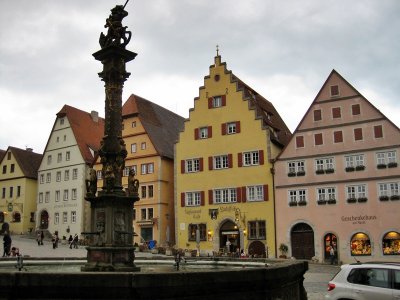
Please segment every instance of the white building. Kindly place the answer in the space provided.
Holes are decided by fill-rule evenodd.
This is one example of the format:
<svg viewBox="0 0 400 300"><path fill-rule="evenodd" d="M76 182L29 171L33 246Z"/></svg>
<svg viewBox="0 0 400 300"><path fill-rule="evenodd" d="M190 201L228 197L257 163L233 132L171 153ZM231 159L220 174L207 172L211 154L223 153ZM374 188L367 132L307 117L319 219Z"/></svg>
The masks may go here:
<svg viewBox="0 0 400 300"><path fill-rule="evenodd" d="M93 111L88 113L65 104L57 116L48 140L38 172L38 184L37 207L36 228L52 234L57 231L60 238L80 233L88 230L90 217L89 203L84 199L86 192L85 182L87 173L94 159L95 153L99 148L104 131L104 120L98 117L98 113Z"/></svg>

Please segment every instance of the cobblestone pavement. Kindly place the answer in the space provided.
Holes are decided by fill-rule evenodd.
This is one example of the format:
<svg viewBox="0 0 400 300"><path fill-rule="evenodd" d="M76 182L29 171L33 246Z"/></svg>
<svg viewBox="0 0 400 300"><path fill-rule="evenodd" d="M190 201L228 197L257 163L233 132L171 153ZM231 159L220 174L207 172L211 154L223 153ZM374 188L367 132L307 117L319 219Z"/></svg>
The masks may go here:
<svg viewBox="0 0 400 300"><path fill-rule="evenodd" d="M325 294L327 290L327 284L340 269L340 267L335 265L323 264L319 264L309 263L309 269L305 275L304 285L306 289L308 297L308 300L323 300Z"/></svg>

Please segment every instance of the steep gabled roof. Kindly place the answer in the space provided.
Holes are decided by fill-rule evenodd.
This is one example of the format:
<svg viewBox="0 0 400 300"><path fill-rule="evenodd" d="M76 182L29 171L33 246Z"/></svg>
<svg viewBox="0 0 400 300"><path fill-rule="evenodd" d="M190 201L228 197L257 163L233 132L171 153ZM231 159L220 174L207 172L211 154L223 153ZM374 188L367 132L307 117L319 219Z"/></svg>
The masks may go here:
<svg viewBox="0 0 400 300"><path fill-rule="evenodd" d="M25 177L33 179L37 179L38 175L38 171L43 155L41 154L36 153L30 150L24 150L19 148L13 147L10 146L6 152L11 151L12 154L16 161L18 165L21 169Z"/></svg>
<svg viewBox="0 0 400 300"><path fill-rule="evenodd" d="M91 164L93 161L93 156L90 150L98 151L100 147L100 142L104 134L104 119L97 116L93 119L92 114L67 105L64 105L62 109L57 114L57 118L67 117L76 140L82 156L84 160L87 164Z"/></svg>
<svg viewBox="0 0 400 300"><path fill-rule="evenodd" d="M271 141L283 147L288 143L291 137L291 133L289 129L271 102L267 100L255 91L236 76L231 72L231 77L233 82L237 82L238 90L242 90L244 99L248 100L251 108L255 109L257 118L261 118L263 121L263 126L269 127L273 128L273 132L276 134L271 134Z"/></svg>
<svg viewBox="0 0 400 300"><path fill-rule="evenodd" d="M124 104L122 110L123 119L124 118L137 115L154 146L159 155L173 159L174 155L174 144L178 139L179 132L183 130L184 118L150 101L136 95L132 94Z"/></svg>
<svg viewBox="0 0 400 300"><path fill-rule="evenodd" d="M0 161L2 161L2 159L6 152L5 150L0 149Z"/></svg>

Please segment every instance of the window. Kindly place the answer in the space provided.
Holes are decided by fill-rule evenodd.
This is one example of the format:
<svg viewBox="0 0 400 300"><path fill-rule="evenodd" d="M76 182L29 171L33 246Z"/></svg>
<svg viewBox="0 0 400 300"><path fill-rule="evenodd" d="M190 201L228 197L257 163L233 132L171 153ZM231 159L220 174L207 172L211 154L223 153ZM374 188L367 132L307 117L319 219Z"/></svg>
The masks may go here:
<svg viewBox="0 0 400 300"><path fill-rule="evenodd" d="M150 219L150 220L154 218L153 210L154 212L153 208L148 208L148 219Z"/></svg>
<svg viewBox="0 0 400 300"><path fill-rule="evenodd" d="M322 145L323 143L323 138L322 133L317 133L319 134L314 134L314 144L317 145Z"/></svg>
<svg viewBox="0 0 400 300"><path fill-rule="evenodd" d="M383 200L380 198L386 196L388 197L387 201L389 198L389 197L393 197L393 201L394 200L400 195L399 192L399 183L397 182L389 182L387 183L379 183L378 186L378 191L380 199Z"/></svg>
<svg viewBox="0 0 400 300"><path fill-rule="evenodd" d="M74 168L72 174L72 179L75 180L77 179L78 175L78 169L76 168Z"/></svg>
<svg viewBox="0 0 400 300"><path fill-rule="evenodd" d="M52 161L52 155L48 155L47 158L47 164L50 165Z"/></svg>
<svg viewBox="0 0 400 300"><path fill-rule="evenodd" d="M76 223L76 211L72 211L71 214L71 223L74 223L72 224Z"/></svg>
<svg viewBox="0 0 400 300"><path fill-rule="evenodd" d="M58 153L57 157L57 161L58 163L62 161L62 153Z"/></svg>
<svg viewBox="0 0 400 300"><path fill-rule="evenodd" d="M240 122L238 121L234 122L230 122L221 124L221 127L222 135L229 135L231 134L240 133Z"/></svg>
<svg viewBox="0 0 400 300"><path fill-rule="evenodd" d="M334 170L334 159L330 157L325 157L327 158L320 158L315 160L315 167L316 173L320 174L321 173L332 173Z"/></svg>
<svg viewBox="0 0 400 300"><path fill-rule="evenodd" d="M212 106L212 107L216 108L217 107L221 107L222 105L222 98L219 96L215 96L217 97L213 97Z"/></svg>
<svg viewBox="0 0 400 300"><path fill-rule="evenodd" d="M51 182L51 173L47 173L46 176L46 182L49 183Z"/></svg>
<svg viewBox="0 0 400 300"><path fill-rule="evenodd" d="M185 206L200 206L201 204L201 193L199 192L188 192L186 193L185 194Z"/></svg>
<svg viewBox="0 0 400 300"><path fill-rule="evenodd" d="M6 189L4 186L2 189L2 197L4 200L6 193Z"/></svg>
<svg viewBox="0 0 400 300"><path fill-rule="evenodd" d="M15 164L11 164L10 169L10 173L14 173L15 169Z"/></svg>
<svg viewBox="0 0 400 300"><path fill-rule="evenodd" d="M348 168L362 167L365 166L364 163L364 155L362 154L357 154L353 155L349 155L345 156L345 167Z"/></svg>
<svg viewBox="0 0 400 300"><path fill-rule="evenodd" d="M65 170L64 175L64 180L67 181L69 180L69 170Z"/></svg>
<svg viewBox="0 0 400 300"><path fill-rule="evenodd" d="M10 187L9 190L9 198L13 198L13 187Z"/></svg>
<svg viewBox="0 0 400 300"><path fill-rule="evenodd" d="M317 201L321 201L336 200L336 188L334 187L325 187L323 188L317 188Z"/></svg>
<svg viewBox="0 0 400 300"><path fill-rule="evenodd" d="M246 166L259 165L260 163L260 158L259 151L252 151L250 152L244 152L243 155L243 165Z"/></svg>
<svg viewBox="0 0 400 300"><path fill-rule="evenodd" d="M226 105L226 95L220 95L222 96L218 96L210 97L208 100L208 108L216 108L221 107Z"/></svg>
<svg viewBox="0 0 400 300"><path fill-rule="evenodd" d="M44 182L44 174L40 174L40 184L43 184Z"/></svg>
<svg viewBox="0 0 400 300"><path fill-rule="evenodd" d="M11 152L7 152L7 160L11 160Z"/></svg>
<svg viewBox="0 0 400 300"><path fill-rule="evenodd" d="M214 203L218 204L223 203L232 203L237 202L237 192L236 188L229 188L227 189L217 189L213 191L213 195Z"/></svg>
<svg viewBox="0 0 400 300"><path fill-rule="evenodd" d="M315 109L313 113L314 117L314 121L318 121L322 120L322 113L321 109L316 109L316 111Z"/></svg>
<svg viewBox="0 0 400 300"><path fill-rule="evenodd" d="M7 170L7 165L3 165L2 173L5 174L6 174Z"/></svg>
<svg viewBox="0 0 400 300"><path fill-rule="evenodd" d="M199 233L199 237L200 241L206 241L206 224L189 224L188 231L188 240L191 241L196 241L196 235L197 229Z"/></svg>
<svg viewBox="0 0 400 300"><path fill-rule="evenodd" d="M49 203L50 199L50 192L46 192L45 195L45 203Z"/></svg>
<svg viewBox="0 0 400 300"><path fill-rule="evenodd" d="M146 208L142 208L141 211L141 220L146 220L147 218L147 212Z"/></svg>
<svg viewBox="0 0 400 300"><path fill-rule="evenodd" d="M149 174L154 173L154 164L152 163L148 163L146 164L142 164L141 167L141 174Z"/></svg>
<svg viewBox="0 0 400 300"><path fill-rule="evenodd" d="M296 136L296 148L304 148L304 136Z"/></svg>
<svg viewBox="0 0 400 300"><path fill-rule="evenodd" d="M354 256L367 256L371 255L371 248L370 239L368 235L364 233L360 232L355 234L354 234L351 239L351 255ZM349 281L352 279L348 279Z"/></svg>
<svg viewBox="0 0 400 300"><path fill-rule="evenodd" d="M213 169L224 169L229 168L229 162L228 155L223 155L219 156L214 156L213 159Z"/></svg>
<svg viewBox="0 0 400 300"><path fill-rule="evenodd" d="M77 189L75 188L74 187L71 191L72 196L71 194L71 196L72 200L76 200L77 198Z"/></svg>
<svg viewBox="0 0 400 300"><path fill-rule="evenodd" d="M68 190L64 190L64 192L63 196L64 194L63 199L65 201L67 201L69 197L69 191Z"/></svg>
<svg viewBox="0 0 400 300"><path fill-rule="evenodd" d="M355 268L351 270L348 277L348 281L351 283L361 285L372 286L382 288L390 288L389 273L389 269L377 268L366 268Z"/></svg>
<svg viewBox="0 0 400 300"><path fill-rule="evenodd" d="M189 173L202 171L202 159L200 158L193 158L195 159L190 159L183 161L184 165L183 166L183 172Z"/></svg>
<svg viewBox="0 0 400 300"><path fill-rule="evenodd" d="M208 138L208 127L203 127L199 129L200 137L199 135L200 139L204 139Z"/></svg>
<svg viewBox="0 0 400 300"><path fill-rule="evenodd" d="M145 150L146 148L146 142L142 142L141 145L141 150Z"/></svg>
<svg viewBox="0 0 400 300"><path fill-rule="evenodd" d="M136 153L137 151L137 145L138 144L134 143L132 144L131 145L131 153Z"/></svg>
<svg viewBox="0 0 400 300"><path fill-rule="evenodd" d="M55 192L55 202L59 202L60 200L60 191L58 190L56 191Z"/></svg>
<svg viewBox="0 0 400 300"><path fill-rule="evenodd" d="M399 248L400 250L400 236L399 232L391 231L386 234L383 238L382 243L383 254L386 255L400 255ZM400 271L398 271L397 277L398 275L397 282L398 284L397 289L400 289Z"/></svg>
<svg viewBox="0 0 400 300"><path fill-rule="evenodd" d="M59 182L61 181L61 171L57 171L56 176L56 181Z"/></svg>
<svg viewBox="0 0 400 300"><path fill-rule="evenodd" d="M59 224L59 214L57 211L54 215L54 224Z"/></svg>
<svg viewBox="0 0 400 300"><path fill-rule="evenodd" d="M147 192L146 194L147 189L146 186L141 186L141 198L146 198L146 197Z"/></svg>
<svg viewBox="0 0 400 300"><path fill-rule="evenodd" d="M66 135L64 135L63 138L64 141L66 141Z"/></svg>
<svg viewBox="0 0 400 300"><path fill-rule="evenodd" d="M17 197L20 197L21 195L21 186L17 186Z"/></svg>
<svg viewBox="0 0 400 300"><path fill-rule="evenodd" d="M288 165L288 176L303 175L305 174L305 162L303 161L289 161L287 167Z"/></svg>
<svg viewBox="0 0 400 300"><path fill-rule="evenodd" d="M70 159L70 151L66 151L66 161L69 161Z"/></svg>
<svg viewBox="0 0 400 300"><path fill-rule="evenodd" d="M60 125L63 125L64 123L64 118L60 118Z"/></svg>
<svg viewBox="0 0 400 300"><path fill-rule="evenodd" d="M376 155L377 165L378 169L389 167L389 168L396 167L397 167L397 154L395 150L391 150L389 151L377 152Z"/></svg>
<svg viewBox="0 0 400 300"><path fill-rule="evenodd" d="M39 203L43 203L43 193L39 193L38 201Z"/></svg>
<svg viewBox="0 0 400 300"><path fill-rule="evenodd" d="M334 143L339 143L343 142L343 132L341 131L334 131Z"/></svg>
<svg viewBox="0 0 400 300"><path fill-rule="evenodd" d="M341 118L341 108L339 107L336 107L332 108L332 116L334 119L337 118Z"/></svg>
<svg viewBox="0 0 400 300"><path fill-rule="evenodd" d="M352 106L352 115L360 115L360 104L355 104L353 105Z"/></svg>
<svg viewBox="0 0 400 300"><path fill-rule="evenodd" d="M332 85L334 86L330 86L330 91L331 97L338 96L339 96L339 89L338 85Z"/></svg>
<svg viewBox="0 0 400 300"><path fill-rule="evenodd" d="M136 127L136 121L134 121L131 123L131 127L134 128Z"/></svg>
<svg viewBox="0 0 400 300"><path fill-rule="evenodd" d="M289 198L288 196L290 206L296 205L299 203L306 203L306 190L302 189L298 189L300 190L289 190Z"/></svg>
<svg viewBox="0 0 400 300"><path fill-rule="evenodd" d="M149 198L153 198L154 196L154 190L153 185L149 185L148 188L148 196Z"/></svg>
<svg viewBox="0 0 400 300"><path fill-rule="evenodd" d="M67 212L63 212L63 222L65 225L68 221L68 213Z"/></svg>
<svg viewBox="0 0 400 300"><path fill-rule="evenodd" d="M248 233L249 233L248 238L251 239L261 239L265 240L266 238L266 225L265 221L251 221L247 223L249 228Z"/></svg>
<svg viewBox="0 0 400 300"><path fill-rule="evenodd" d="M347 189L347 199L358 199L358 200L366 198L367 194L366 193L366 186L365 184L361 184L359 185L353 185L347 186L346 191Z"/></svg>
<svg viewBox="0 0 400 300"><path fill-rule="evenodd" d="M354 137L355 141L362 140L363 140L363 135L362 128L355 128L354 131Z"/></svg>
<svg viewBox="0 0 400 300"><path fill-rule="evenodd" d="M249 186L246 188L247 196L247 200L250 201L264 201L264 186L262 185L257 185L255 186Z"/></svg>

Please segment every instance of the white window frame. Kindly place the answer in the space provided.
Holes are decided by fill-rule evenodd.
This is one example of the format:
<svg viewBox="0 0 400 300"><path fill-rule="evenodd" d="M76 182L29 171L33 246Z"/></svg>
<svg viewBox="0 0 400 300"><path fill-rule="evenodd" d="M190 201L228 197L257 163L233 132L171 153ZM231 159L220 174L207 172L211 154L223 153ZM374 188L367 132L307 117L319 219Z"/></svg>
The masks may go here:
<svg viewBox="0 0 400 300"><path fill-rule="evenodd" d="M186 192L185 195L185 206L200 206L201 204L201 193L197 191L195 192Z"/></svg>
<svg viewBox="0 0 400 300"><path fill-rule="evenodd" d="M76 223L76 218L77 214L76 211L71 211L71 223L74 224Z"/></svg>
<svg viewBox="0 0 400 300"><path fill-rule="evenodd" d="M59 202L60 200L60 190L56 190L55 193L55 202Z"/></svg>
<svg viewBox="0 0 400 300"><path fill-rule="evenodd" d="M70 159L70 151L66 151L66 161L69 161Z"/></svg>
<svg viewBox="0 0 400 300"><path fill-rule="evenodd" d="M57 156L57 161L58 163L62 162L62 153L58 153Z"/></svg>
<svg viewBox="0 0 400 300"><path fill-rule="evenodd" d="M51 181L51 173L46 173L46 183L50 183Z"/></svg>
<svg viewBox="0 0 400 300"><path fill-rule="evenodd" d="M214 96L212 100L212 107L215 108L222 107L222 97L220 96Z"/></svg>
<svg viewBox="0 0 400 300"><path fill-rule="evenodd" d="M50 165L52 161L52 155L48 155L47 158L47 164Z"/></svg>
<svg viewBox="0 0 400 300"><path fill-rule="evenodd" d="M75 167L72 171L72 179L75 180L77 179L78 175L78 169L76 168Z"/></svg>
<svg viewBox="0 0 400 300"><path fill-rule="evenodd" d="M74 187L71 191L71 198L72 200L76 200L77 198L77 189L75 188Z"/></svg>
<svg viewBox="0 0 400 300"><path fill-rule="evenodd" d="M226 188L224 189L217 189L213 190L213 196L214 202L215 204L232 203L236 203L237 201L237 193L236 188Z"/></svg>
<svg viewBox="0 0 400 300"><path fill-rule="evenodd" d="M229 134L233 134L237 133L237 123L235 122L228 122L226 126L226 133Z"/></svg>
<svg viewBox="0 0 400 300"><path fill-rule="evenodd" d="M146 148L146 142L142 142L141 145L141 150L145 150Z"/></svg>
<svg viewBox="0 0 400 300"><path fill-rule="evenodd" d="M64 181L69 181L69 170L65 170L64 173Z"/></svg>
<svg viewBox="0 0 400 300"><path fill-rule="evenodd" d="M264 186L262 185L256 185L252 186L247 186L246 189L247 201L254 202L259 201L263 201L264 199Z"/></svg>
<svg viewBox="0 0 400 300"><path fill-rule="evenodd" d="M354 154L352 155L346 155L345 158L345 167L351 167L364 166L364 154Z"/></svg>
<svg viewBox="0 0 400 300"><path fill-rule="evenodd" d="M346 186L346 191L347 199L354 198L366 198L367 196L367 185L365 184L352 184L354 185L350 185Z"/></svg>
<svg viewBox="0 0 400 300"><path fill-rule="evenodd" d="M64 201L68 201L69 195L69 190L68 189L64 189L63 192L63 199Z"/></svg>
<svg viewBox="0 0 400 300"><path fill-rule="evenodd" d="M317 188L317 194L316 192L317 197L316 201L321 201L336 200L337 198L336 187L320 187L322 188Z"/></svg>
<svg viewBox="0 0 400 300"><path fill-rule="evenodd" d="M63 224L67 224L68 222L68 212L63 212Z"/></svg>
<svg viewBox="0 0 400 300"><path fill-rule="evenodd" d="M228 155L220 155L218 156L214 156L213 159L213 169L225 169L229 168L229 160Z"/></svg>
<svg viewBox="0 0 400 300"><path fill-rule="evenodd" d="M55 212L54 217L54 223L55 225L59 224L59 213L57 212Z"/></svg>
<svg viewBox="0 0 400 300"><path fill-rule="evenodd" d="M335 162L333 157L322 157L324 158L319 158L315 159L315 169L316 171L320 170L335 169Z"/></svg>
<svg viewBox="0 0 400 300"><path fill-rule="evenodd" d="M61 171L57 171L56 176L56 182L60 182L61 180Z"/></svg>
<svg viewBox="0 0 400 300"><path fill-rule="evenodd" d="M400 195L399 192L399 182L387 182L385 183L378 183L378 196L396 196Z"/></svg>
<svg viewBox="0 0 400 300"><path fill-rule="evenodd" d="M43 192L39 193L38 198L38 203L43 203L43 193L41 193Z"/></svg>
<svg viewBox="0 0 400 300"><path fill-rule="evenodd" d="M132 143L131 146L131 153L136 153L137 151L137 144L136 143Z"/></svg>
<svg viewBox="0 0 400 300"><path fill-rule="evenodd" d="M396 150L392 150L388 151L384 151L378 152L376 154L376 160L378 165L380 164L384 164L393 163L397 162L397 154Z"/></svg>
<svg viewBox="0 0 400 300"><path fill-rule="evenodd" d="M200 127L199 130L199 138L202 139L207 139L208 137L208 127Z"/></svg>
<svg viewBox="0 0 400 300"><path fill-rule="evenodd" d="M48 190L45 194L45 203L49 203L50 201L50 193Z"/></svg>
<svg viewBox="0 0 400 300"><path fill-rule="evenodd" d="M301 161L289 161L287 164L288 169L288 173L294 173L301 172L305 172L305 161L303 160L299 160Z"/></svg>
<svg viewBox="0 0 400 300"><path fill-rule="evenodd" d="M200 160L199 158L195 158L193 159L189 159L185 160L185 171L188 173L192 173L201 171L200 170Z"/></svg>
<svg viewBox="0 0 400 300"><path fill-rule="evenodd" d="M44 174L40 174L40 184L43 184L44 182Z"/></svg>
<svg viewBox="0 0 400 300"><path fill-rule="evenodd" d="M253 151L243 152L243 166L250 166L259 165L260 163L260 157L258 149L257 151Z"/></svg>

